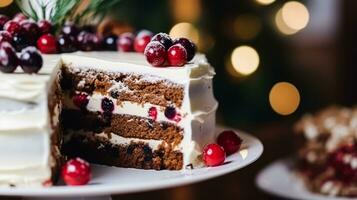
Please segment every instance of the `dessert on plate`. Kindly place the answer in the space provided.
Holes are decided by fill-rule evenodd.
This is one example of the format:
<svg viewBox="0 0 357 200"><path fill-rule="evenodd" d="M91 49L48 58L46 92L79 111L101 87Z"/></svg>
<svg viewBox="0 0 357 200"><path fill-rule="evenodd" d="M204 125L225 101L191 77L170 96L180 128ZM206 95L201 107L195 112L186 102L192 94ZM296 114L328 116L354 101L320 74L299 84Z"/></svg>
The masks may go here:
<svg viewBox="0 0 357 200"><path fill-rule="evenodd" d="M296 125L296 132L302 141L298 151L298 175L303 179L305 184L311 191L322 194L332 196L357 197L357 145L356 141L357 137L357 108L350 108L333 106L325 109L313 115L305 115Z"/></svg>

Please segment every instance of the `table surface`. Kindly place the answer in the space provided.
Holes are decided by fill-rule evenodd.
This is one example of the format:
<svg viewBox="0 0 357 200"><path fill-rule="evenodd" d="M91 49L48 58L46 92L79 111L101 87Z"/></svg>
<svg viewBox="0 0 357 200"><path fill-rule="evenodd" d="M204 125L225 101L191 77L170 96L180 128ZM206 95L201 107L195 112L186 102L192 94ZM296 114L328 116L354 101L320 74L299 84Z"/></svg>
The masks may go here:
<svg viewBox="0 0 357 200"><path fill-rule="evenodd" d="M293 151L293 137L291 127L293 123L287 122L275 122L254 127L250 127L243 130L254 135L260 139L264 146L264 151L262 156L254 163L245 168L230 174L217 178L199 183L175 188L141 193L113 196L113 200L139 200L160 199L183 200L203 199L207 200L226 199L241 199L258 200L262 199L266 200L275 199L273 200L279 199L264 193L257 188L255 184L255 178L258 172L266 166L276 160L291 155ZM0 200L19 200L22 198L16 198L0 197Z"/></svg>

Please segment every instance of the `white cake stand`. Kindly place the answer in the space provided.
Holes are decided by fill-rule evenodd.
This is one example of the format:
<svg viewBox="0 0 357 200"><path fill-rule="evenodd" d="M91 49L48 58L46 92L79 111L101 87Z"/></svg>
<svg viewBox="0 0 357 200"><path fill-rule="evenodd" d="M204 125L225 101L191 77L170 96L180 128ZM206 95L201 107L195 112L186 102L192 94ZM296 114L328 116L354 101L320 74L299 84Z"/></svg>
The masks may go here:
<svg viewBox="0 0 357 200"><path fill-rule="evenodd" d="M112 167L97 165L92 165L93 178L88 185L71 187L63 185L55 186L47 188L0 188L0 196L21 196L28 200L42 200L46 199L59 200L75 200L107 200L111 199L110 195L115 194L123 194L147 191L180 186L199 182L221 176L240 169L254 162L259 158L263 151L263 147L260 141L256 138L241 131L237 130L244 142L240 151L227 157L225 164L217 167L204 167L191 170L176 171L162 170L164 171L147 170L133 169ZM218 128L216 132L221 132L222 128Z"/></svg>

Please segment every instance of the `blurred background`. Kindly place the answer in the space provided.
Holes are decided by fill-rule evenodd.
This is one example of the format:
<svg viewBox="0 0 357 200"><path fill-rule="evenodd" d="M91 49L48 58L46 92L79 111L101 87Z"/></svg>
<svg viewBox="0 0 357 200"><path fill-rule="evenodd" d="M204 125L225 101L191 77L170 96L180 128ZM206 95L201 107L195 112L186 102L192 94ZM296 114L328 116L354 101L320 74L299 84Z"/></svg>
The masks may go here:
<svg viewBox="0 0 357 200"><path fill-rule="evenodd" d="M290 133L292 125L303 113L315 111L332 104L353 105L357 100L357 73L356 60L357 52L356 43L357 19L355 10L357 1L320 0L292 1L278 0L147 0L116 0L111 8L103 11L106 16L97 27L102 34L114 33L119 34L126 31L136 31L142 29L148 29L154 32L166 32L175 37L182 36L190 38L197 44L199 51L206 54L209 61L215 69L217 74L214 80L214 89L215 95L220 104L217 116L219 123L249 131L263 141L265 148L264 156L253 166L233 174L199 184L154 192L121 196L117 199L145 199L149 196L154 197L176 199L193 199L197 198L212 199L216 198L231 199L270 199L254 187L254 177L259 170L275 159L291 154L293 139ZM0 13L12 16L20 11L12 0L0 0Z"/></svg>

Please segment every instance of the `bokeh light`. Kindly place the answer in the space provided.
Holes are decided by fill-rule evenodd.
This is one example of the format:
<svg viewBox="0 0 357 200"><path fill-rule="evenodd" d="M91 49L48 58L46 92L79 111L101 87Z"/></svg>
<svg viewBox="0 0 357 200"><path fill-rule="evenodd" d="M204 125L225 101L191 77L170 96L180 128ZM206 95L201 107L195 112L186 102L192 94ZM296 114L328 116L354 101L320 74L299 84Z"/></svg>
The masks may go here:
<svg viewBox="0 0 357 200"><path fill-rule="evenodd" d="M274 0L256 0L256 2L262 5L268 5L273 3L274 2L276 1Z"/></svg>
<svg viewBox="0 0 357 200"><path fill-rule="evenodd" d="M185 37L191 39L193 42L198 43L199 41L199 33L196 27L190 23L184 22L180 23L179 23L173 26L169 33L171 37L176 38L181 37Z"/></svg>
<svg viewBox="0 0 357 200"><path fill-rule="evenodd" d="M251 74L257 70L260 61L259 56L256 50L253 48L249 46L241 46L234 49L231 55L231 62L234 69L239 73L243 75L247 75Z"/></svg>
<svg viewBox="0 0 357 200"><path fill-rule="evenodd" d="M0 0L0 7L5 7L9 5L14 1L12 0Z"/></svg>
<svg viewBox="0 0 357 200"><path fill-rule="evenodd" d="M244 14L239 16L235 19L233 29L235 34L239 39L248 40L252 39L257 36L261 29L261 23L258 17L254 15L248 14Z"/></svg>
<svg viewBox="0 0 357 200"><path fill-rule="evenodd" d="M281 115L288 115L294 113L298 107L300 103L300 95L298 90L293 84L286 82L279 82L274 85L270 91L269 97L269 101L272 108L275 112Z"/></svg>
<svg viewBox="0 0 357 200"><path fill-rule="evenodd" d="M290 27L286 25L282 18L282 11L283 10L279 9L275 17L275 22L277 27L280 32L286 35L290 35L294 34L298 32L298 30L291 29Z"/></svg>
<svg viewBox="0 0 357 200"><path fill-rule="evenodd" d="M285 3L281 10L282 12L282 18L286 25L290 27L291 29L296 30L300 30L304 28L305 28L308 23L309 19L309 13L307 8L303 4L296 1L292 1Z"/></svg>
<svg viewBox="0 0 357 200"><path fill-rule="evenodd" d="M172 11L175 21L180 22L182 21L191 22L197 21L201 14L201 1L199 0L171 0L171 5Z"/></svg>

